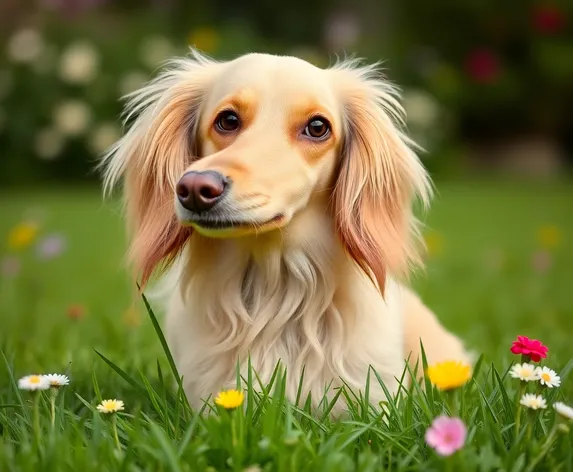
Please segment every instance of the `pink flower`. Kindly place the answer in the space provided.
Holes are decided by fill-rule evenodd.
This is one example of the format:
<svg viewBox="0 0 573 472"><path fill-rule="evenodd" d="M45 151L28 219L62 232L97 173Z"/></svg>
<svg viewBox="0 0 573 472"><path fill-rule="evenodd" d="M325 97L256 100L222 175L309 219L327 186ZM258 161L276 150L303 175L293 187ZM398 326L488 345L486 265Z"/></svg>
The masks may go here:
<svg viewBox="0 0 573 472"><path fill-rule="evenodd" d="M461 419L457 418L451 418L443 415L436 418L426 432L425 437L426 443L436 451L436 453L442 456L450 456L464 446L467 434L467 430L465 425Z"/></svg>
<svg viewBox="0 0 573 472"><path fill-rule="evenodd" d="M514 341L510 350L514 354L520 354L528 357L534 362L539 362L543 358L547 357L548 348L544 345L538 340L530 339L525 336L518 336L516 341Z"/></svg>
<svg viewBox="0 0 573 472"><path fill-rule="evenodd" d="M546 251L540 251L535 253L532 257L531 263L534 270L539 273L544 273L548 272L551 268L552 264L552 257L550 253Z"/></svg>
<svg viewBox="0 0 573 472"><path fill-rule="evenodd" d="M56 234L51 235L47 236L40 241L37 246L37 253L39 258L46 260L52 259L60 255L65 250L66 244L66 239L62 235Z"/></svg>
<svg viewBox="0 0 573 472"><path fill-rule="evenodd" d="M470 53L466 60L465 67L468 74L471 77L477 82L484 83L492 83L499 76L500 70L499 62L496 56L490 51L482 49L478 49Z"/></svg>

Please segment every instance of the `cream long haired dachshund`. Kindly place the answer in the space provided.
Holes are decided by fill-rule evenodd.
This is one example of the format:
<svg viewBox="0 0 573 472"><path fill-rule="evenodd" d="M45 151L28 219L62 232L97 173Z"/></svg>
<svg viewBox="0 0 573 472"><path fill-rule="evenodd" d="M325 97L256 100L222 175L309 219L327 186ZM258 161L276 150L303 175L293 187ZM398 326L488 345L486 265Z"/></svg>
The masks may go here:
<svg viewBox="0 0 573 472"><path fill-rule="evenodd" d="M326 385L333 389L345 382L356 391L363 390L370 365L378 372L390 392L396 392L407 359L419 360L421 339L430 362L469 359L460 340L443 328L431 311L400 282L420 259L416 248L419 226L410 209L416 197L427 203L430 196L429 177L413 150L414 144L402 133L403 113L395 88L382 77L375 66L363 66L352 59L323 70L297 58L252 53L227 62L216 62L194 51L188 58L173 60L162 74L128 98L126 121L132 126L104 159L106 190L122 179L131 241L130 256L144 284L154 272L170 269L163 282L169 296L166 305L166 334L191 404L197 405L220 389L235 386L237 364L245 371L249 360L263 382L269 379L279 360L286 368L288 394L293 400L304 368L303 392L311 393L315 405L324 395ZM383 390L372 385L370 394L373 401L385 400Z"/></svg>

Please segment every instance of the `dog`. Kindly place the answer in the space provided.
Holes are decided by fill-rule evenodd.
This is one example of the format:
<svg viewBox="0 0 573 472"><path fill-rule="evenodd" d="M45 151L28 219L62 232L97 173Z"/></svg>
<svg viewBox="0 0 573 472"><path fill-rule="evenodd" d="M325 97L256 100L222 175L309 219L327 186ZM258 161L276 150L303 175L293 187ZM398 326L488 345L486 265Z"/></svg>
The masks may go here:
<svg viewBox="0 0 573 472"><path fill-rule="evenodd" d="M302 378L302 395L310 394L315 407L328 392L344 385L363 392L370 367L376 371L391 395L396 393L408 359L413 365L420 361L422 341L429 364L445 360L470 360L462 342L445 328L407 285L408 274L421 264L420 224L411 211L416 198L428 206L432 191L431 180L416 154L417 146L404 132L404 113L397 88L384 78L378 64L366 65L356 59L345 59L324 70L296 57L251 53L229 61L217 61L192 49L188 57L172 59L157 77L129 96L124 117L127 131L104 158L104 187L108 192L122 179L130 241L129 257L143 285L155 274L162 274L166 316L166 336L191 404L196 406L222 389L236 387L237 367L245 376L249 363L263 382L269 381L279 362L285 367L287 397L294 401ZM387 400L381 386L370 386L371 401Z"/></svg>

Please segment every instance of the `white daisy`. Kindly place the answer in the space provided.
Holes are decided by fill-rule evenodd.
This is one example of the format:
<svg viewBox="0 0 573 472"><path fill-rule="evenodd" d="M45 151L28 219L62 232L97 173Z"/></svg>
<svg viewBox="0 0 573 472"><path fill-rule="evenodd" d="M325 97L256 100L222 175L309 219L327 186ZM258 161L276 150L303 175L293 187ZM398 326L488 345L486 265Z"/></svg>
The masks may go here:
<svg viewBox="0 0 573 472"><path fill-rule="evenodd" d="M59 72L61 78L68 83L77 84L85 84L91 82L97 75L99 64L99 55L97 50L90 42L84 41L78 41L68 46L64 51L60 59Z"/></svg>
<svg viewBox="0 0 573 472"><path fill-rule="evenodd" d="M561 402L555 402L553 406L558 414L568 419L573 420L573 407L571 407Z"/></svg>
<svg viewBox="0 0 573 472"><path fill-rule="evenodd" d="M538 377L541 384L551 388L560 386L561 380L555 371L549 368L544 366L544 367L536 367L536 373Z"/></svg>
<svg viewBox="0 0 573 472"><path fill-rule="evenodd" d="M68 376L60 374L47 374L49 375L44 375L44 376L48 381L51 387L58 388L60 387L69 385L69 380Z"/></svg>
<svg viewBox="0 0 573 472"><path fill-rule="evenodd" d="M62 135L76 137L84 133L90 124L92 117L92 112L89 106L83 101L75 99L70 99L59 104L53 111L53 119L55 127Z"/></svg>
<svg viewBox="0 0 573 472"><path fill-rule="evenodd" d="M97 410L102 413L113 413L124 410L124 402L120 400L114 399L104 400L97 406Z"/></svg>
<svg viewBox="0 0 573 472"><path fill-rule="evenodd" d="M16 32L9 38L7 46L7 55L12 61L22 63L31 63L40 57L45 47L43 38L37 30L26 28L28 29L22 29Z"/></svg>
<svg viewBox="0 0 573 472"><path fill-rule="evenodd" d="M511 377L521 379L519 380L527 382L532 381L539 380L539 378L536 371L536 367L534 365L526 363L521 364L516 364L511 368L510 373Z"/></svg>
<svg viewBox="0 0 573 472"><path fill-rule="evenodd" d="M29 375L19 379L18 384L19 389L24 390L34 391L39 390L45 390L50 388L50 384L46 378L42 375Z"/></svg>
<svg viewBox="0 0 573 472"><path fill-rule="evenodd" d="M534 410L541 409L545 409L547 406L546 400L540 395L530 394L529 393L523 395L520 401L520 404L526 407Z"/></svg>

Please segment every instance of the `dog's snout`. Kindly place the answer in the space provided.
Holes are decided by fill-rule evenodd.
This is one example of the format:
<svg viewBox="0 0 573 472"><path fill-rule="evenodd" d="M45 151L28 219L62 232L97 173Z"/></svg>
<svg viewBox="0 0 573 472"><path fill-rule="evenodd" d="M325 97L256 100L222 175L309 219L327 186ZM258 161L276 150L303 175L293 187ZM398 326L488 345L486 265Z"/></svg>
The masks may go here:
<svg viewBox="0 0 573 472"><path fill-rule="evenodd" d="M211 209L221 198L224 194L228 186L228 181L226 177L215 171L210 171L198 172L192 171L184 174L176 186L176 194L182 206L188 210L195 212L201 212Z"/></svg>

